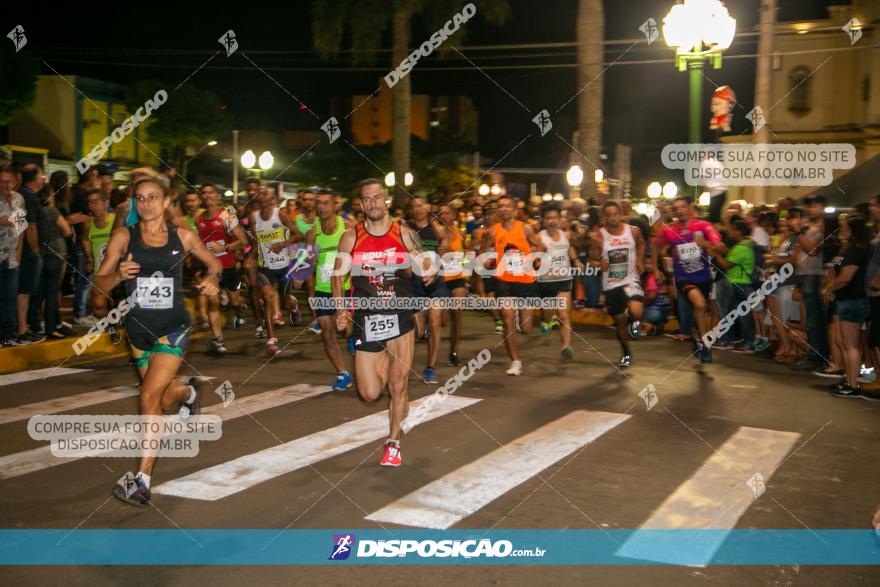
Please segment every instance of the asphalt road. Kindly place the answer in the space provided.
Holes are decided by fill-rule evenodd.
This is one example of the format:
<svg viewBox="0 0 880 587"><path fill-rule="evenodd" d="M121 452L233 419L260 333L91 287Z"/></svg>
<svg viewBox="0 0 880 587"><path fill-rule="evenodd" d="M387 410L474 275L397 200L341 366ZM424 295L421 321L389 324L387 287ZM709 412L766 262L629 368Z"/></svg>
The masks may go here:
<svg viewBox="0 0 880 587"><path fill-rule="evenodd" d="M205 355L205 339L193 341L182 374L212 377L210 388L229 380L236 398L224 411L222 439L203 443L196 458L161 459L153 474L153 507L141 510L109 498L114 481L138 464L131 458L57 459L27 433L27 417L47 410L67 414L137 414L134 371L121 356L63 363L63 368L87 369L78 373L41 371L28 381L0 380L0 528L363 528L368 529L418 527L420 523L455 528L626 529L639 527L845 529L866 529L880 498L880 403L834 398L823 390L831 381L780 365L765 357L716 352L714 364L699 368L689 346L660 336L632 343L635 365L624 374L613 366L620 354L610 328L576 327L574 363L560 365L558 334L521 336L525 371L519 379L504 375L509 361L488 317L468 316L459 356L466 361L488 348L493 359L452 395L443 412L413 428L402 443L404 466L391 470L378 467L385 430L374 431L388 400L367 405L354 392L324 392L334 376L317 337L298 328L281 329L282 355L268 363L251 329L226 335L230 354L221 358ZM189 584L208 580L222 584L497 584L531 585L548 578L557 584L880 585L880 567L739 566L649 566L287 567L7 567L0 570L4 584ZM409 390L413 399L430 395L436 387L419 382L426 346L419 342ZM291 459L270 464L266 450L308 437L313 441L289 445ZM241 475L241 466L264 467L272 470L259 480ZM437 375L442 382L453 374L443 349ZM638 392L651 384L658 402L650 408ZM480 477L482 492L461 492L461 483ZM204 403L220 411L221 398L209 392ZM112 388L110 397L82 395Z"/></svg>

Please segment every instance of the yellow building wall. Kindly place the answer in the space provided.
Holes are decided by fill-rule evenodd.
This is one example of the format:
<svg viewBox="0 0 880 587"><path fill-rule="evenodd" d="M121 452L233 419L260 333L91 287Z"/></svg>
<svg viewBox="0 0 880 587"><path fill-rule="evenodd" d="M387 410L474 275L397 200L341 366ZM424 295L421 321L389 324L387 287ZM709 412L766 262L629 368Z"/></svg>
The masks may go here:
<svg viewBox="0 0 880 587"><path fill-rule="evenodd" d="M109 105L106 101L90 99L82 101L82 150L78 155L77 159L85 156L107 136L111 130L110 121L107 116Z"/></svg>
<svg viewBox="0 0 880 587"><path fill-rule="evenodd" d="M136 153L134 133L127 135L121 142L112 144L110 151L110 158L123 161L134 161L136 157ZM130 115L124 105L120 104L114 104L111 108L110 113L113 119L112 128L114 129L120 126L123 121Z"/></svg>
<svg viewBox="0 0 880 587"><path fill-rule="evenodd" d="M64 159L73 159L76 154L76 97L73 76L38 76L36 97L33 105L15 117L9 124L9 143L36 148L48 148L51 156Z"/></svg>

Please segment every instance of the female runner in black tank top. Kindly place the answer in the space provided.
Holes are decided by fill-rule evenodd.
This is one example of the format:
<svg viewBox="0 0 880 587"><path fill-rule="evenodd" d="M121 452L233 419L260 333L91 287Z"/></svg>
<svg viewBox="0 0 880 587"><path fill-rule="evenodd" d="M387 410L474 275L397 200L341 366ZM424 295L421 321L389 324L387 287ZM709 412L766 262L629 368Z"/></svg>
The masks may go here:
<svg viewBox="0 0 880 587"><path fill-rule="evenodd" d="M133 189L139 221L135 226L117 228L113 232L95 282L95 287L102 292L108 292L123 282L128 296L124 302L128 307L125 323L132 354L141 377L140 410L142 416L157 416L174 407L179 408L184 417L198 412L199 381L192 377L187 384L175 379L189 336L189 316L183 302L182 279L183 258L191 253L207 267L207 276L197 287L201 293L210 296L217 292L222 263L210 253L196 234L187 228L177 228L165 219L165 211L171 204L169 194L156 179L140 179ZM150 498L150 477L156 460L155 456L141 455L137 477L123 484L120 479L111 494L130 504L145 507Z"/></svg>

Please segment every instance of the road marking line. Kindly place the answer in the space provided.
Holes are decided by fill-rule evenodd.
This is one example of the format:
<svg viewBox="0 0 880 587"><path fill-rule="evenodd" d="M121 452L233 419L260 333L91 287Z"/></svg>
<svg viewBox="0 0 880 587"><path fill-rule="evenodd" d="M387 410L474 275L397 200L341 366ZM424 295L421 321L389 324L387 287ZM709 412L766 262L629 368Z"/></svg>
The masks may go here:
<svg viewBox="0 0 880 587"><path fill-rule="evenodd" d="M54 377L92 371L92 369L64 368L51 367L41 369L18 372L4 375L0 375L0 386L13 385L11 384L23 383L34 380L40 380L49 377Z"/></svg>
<svg viewBox="0 0 880 587"><path fill-rule="evenodd" d="M452 472L367 516L368 520L435 529L447 529L570 454L627 420L631 416L623 414L578 410L547 424L497 449L485 456Z"/></svg>
<svg viewBox="0 0 880 587"><path fill-rule="evenodd" d="M225 409L221 402L201 409L201 414L209 414L218 415L224 422L246 416L250 413L273 408L326 393L331 391L330 386L315 386L303 384L297 384L253 395L237 398ZM62 458L54 456L51 452L51 448L48 444L40 447L0 457L0 479L11 478L78 460L83 457ZM95 434L88 437L92 438L112 437L113 434Z"/></svg>
<svg viewBox="0 0 880 587"><path fill-rule="evenodd" d="M798 433L747 427L741 427L687 480L676 488L639 528L646 530L691 529L731 530L756 498L754 488L748 484L755 474L760 474L762 487L770 479L800 437ZM675 564L682 560L681 544L670 550L658 549L658 540L636 533L615 553L620 556ZM727 536L729 532L711 532L700 536L687 548L687 561L704 561L701 567L710 561Z"/></svg>
<svg viewBox="0 0 880 587"><path fill-rule="evenodd" d="M153 489L153 493L214 501L245 490L253 486L341 454L386 437L388 433L388 410L365 417L232 460L168 482ZM455 396L449 396L428 413L422 422L438 418L481 401L477 399ZM424 402L426 397L411 403L410 412Z"/></svg>
<svg viewBox="0 0 880 587"><path fill-rule="evenodd" d="M0 424L4 424L17 421L25 420L37 415L46 415L75 410L81 408L139 395L139 388L131 386L115 386L109 388L47 400L0 410ZM212 377L197 377L205 382L214 378Z"/></svg>

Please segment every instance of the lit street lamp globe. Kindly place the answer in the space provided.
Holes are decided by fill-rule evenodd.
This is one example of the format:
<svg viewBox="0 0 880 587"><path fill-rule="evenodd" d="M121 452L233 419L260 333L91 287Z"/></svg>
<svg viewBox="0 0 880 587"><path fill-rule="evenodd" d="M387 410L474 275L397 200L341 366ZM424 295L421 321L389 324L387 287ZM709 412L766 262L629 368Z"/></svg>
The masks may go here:
<svg viewBox="0 0 880 587"><path fill-rule="evenodd" d="M266 170L271 169L274 163L274 158L269 151L264 151L259 158L259 165L261 169Z"/></svg>
<svg viewBox="0 0 880 587"><path fill-rule="evenodd" d="M490 193L490 189L489 185L484 183L479 186L478 191L479 195L484 196L488 195Z"/></svg>
<svg viewBox="0 0 880 587"><path fill-rule="evenodd" d="M662 194L665 198L670 199L675 198L678 193L678 187L674 182L670 181L664 184L662 188Z"/></svg>
<svg viewBox="0 0 880 587"><path fill-rule="evenodd" d="M566 180L569 186L574 187L580 186L583 180L584 176L584 172L579 165L572 165L566 173Z"/></svg>
<svg viewBox="0 0 880 587"><path fill-rule="evenodd" d="M647 188L647 194L649 198L655 199L660 197L662 193L662 187L660 183L655 181L650 183Z"/></svg>
<svg viewBox="0 0 880 587"><path fill-rule="evenodd" d="M256 156L252 150L248 149L242 154L240 159L242 166L248 169L253 169L256 163Z"/></svg>
<svg viewBox="0 0 880 587"><path fill-rule="evenodd" d="M673 6L663 22L663 35L667 44L679 53L698 53L704 51L723 51L729 47L735 34L736 20L730 16L726 7L718 0L685 0L683 4Z"/></svg>
<svg viewBox="0 0 880 587"><path fill-rule="evenodd" d="M395 185L396 179L394 172L393 171L388 173L385 177L385 182L386 186L390 188ZM412 185L414 178L411 172L406 172L404 178L404 185L408 186Z"/></svg>

